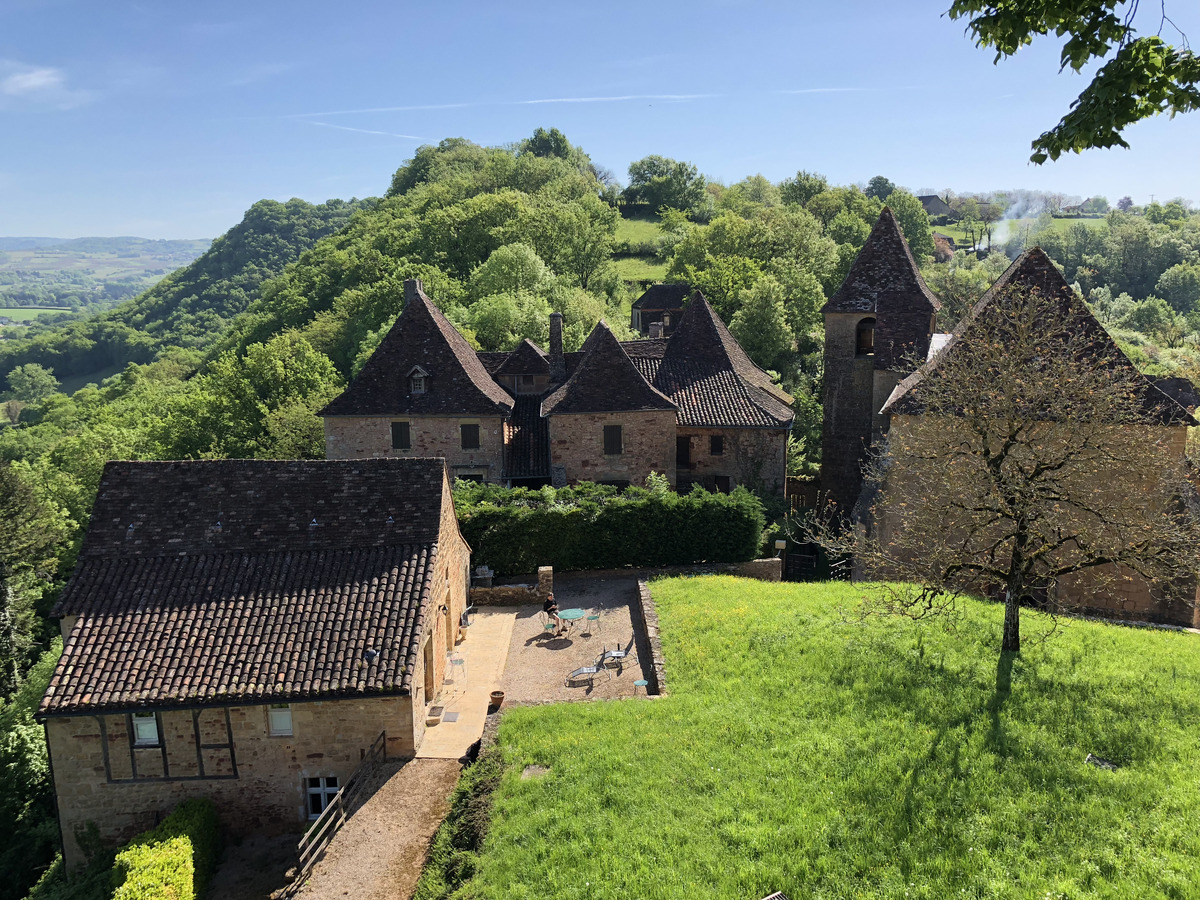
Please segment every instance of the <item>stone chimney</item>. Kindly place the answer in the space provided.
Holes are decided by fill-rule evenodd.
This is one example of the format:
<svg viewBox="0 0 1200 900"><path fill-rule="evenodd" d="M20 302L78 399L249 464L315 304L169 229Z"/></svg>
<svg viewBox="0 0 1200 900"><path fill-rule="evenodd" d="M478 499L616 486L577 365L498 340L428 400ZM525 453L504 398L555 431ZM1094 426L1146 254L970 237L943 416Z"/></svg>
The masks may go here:
<svg viewBox="0 0 1200 900"><path fill-rule="evenodd" d="M552 382L560 382L565 381L565 360L563 350L562 326L563 318L560 312L552 312L550 316L549 331L549 354L550 378Z"/></svg>
<svg viewBox="0 0 1200 900"><path fill-rule="evenodd" d="M416 299L418 291L423 293L423 285L420 279L414 278L410 279L406 279L404 283L404 304L406 309L409 303Z"/></svg>
<svg viewBox="0 0 1200 900"><path fill-rule="evenodd" d="M663 329L663 323L660 321L649 323L649 332L648 336L652 339L662 338L664 336Z"/></svg>

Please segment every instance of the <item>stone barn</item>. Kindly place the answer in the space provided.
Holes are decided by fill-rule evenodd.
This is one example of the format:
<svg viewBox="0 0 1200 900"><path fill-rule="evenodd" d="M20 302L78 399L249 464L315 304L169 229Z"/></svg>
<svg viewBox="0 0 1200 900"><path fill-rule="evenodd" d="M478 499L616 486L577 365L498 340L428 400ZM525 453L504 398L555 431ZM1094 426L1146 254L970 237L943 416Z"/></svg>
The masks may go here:
<svg viewBox="0 0 1200 900"><path fill-rule="evenodd" d="M117 843L150 826L182 799L211 797L231 833L299 831L322 810L382 732L389 757L413 757L423 738L426 706L440 692L448 653L457 640L468 587L469 549L459 533L443 459L373 459L357 461L245 461L115 462L107 464L77 566L53 614L61 619L65 648L38 713L45 726L67 865L83 862L75 831L94 821L106 842Z"/></svg>

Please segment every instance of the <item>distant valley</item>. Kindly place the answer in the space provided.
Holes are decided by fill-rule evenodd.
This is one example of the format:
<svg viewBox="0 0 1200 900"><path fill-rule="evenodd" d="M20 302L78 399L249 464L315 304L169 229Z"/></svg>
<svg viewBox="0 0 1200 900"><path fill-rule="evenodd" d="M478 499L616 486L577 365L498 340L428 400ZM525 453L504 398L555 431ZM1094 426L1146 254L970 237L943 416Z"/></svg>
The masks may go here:
<svg viewBox="0 0 1200 900"><path fill-rule="evenodd" d="M0 338L20 337L29 323L37 319L63 321L77 314L101 311L143 292L169 273L192 262L211 246L211 239L185 240L157 240L135 237L85 237L73 239L17 236L0 238L0 317L11 322L0 329Z"/></svg>

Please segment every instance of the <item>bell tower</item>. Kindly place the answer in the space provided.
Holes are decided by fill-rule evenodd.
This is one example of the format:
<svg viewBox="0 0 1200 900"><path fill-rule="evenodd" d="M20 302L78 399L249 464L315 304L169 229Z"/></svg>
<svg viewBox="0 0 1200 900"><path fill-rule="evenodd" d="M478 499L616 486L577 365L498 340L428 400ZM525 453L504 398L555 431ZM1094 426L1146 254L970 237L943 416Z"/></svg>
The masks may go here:
<svg viewBox="0 0 1200 900"><path fill-rule="evenodd" d="M888 419L879 412L898 382L912 371L928 352L940 303L925 284L893 212L885 207L841 286L824 306L825 331L821 487L823 494L849 516L863 488L862 466L866 461L872 444L887 431Z"/></svg>

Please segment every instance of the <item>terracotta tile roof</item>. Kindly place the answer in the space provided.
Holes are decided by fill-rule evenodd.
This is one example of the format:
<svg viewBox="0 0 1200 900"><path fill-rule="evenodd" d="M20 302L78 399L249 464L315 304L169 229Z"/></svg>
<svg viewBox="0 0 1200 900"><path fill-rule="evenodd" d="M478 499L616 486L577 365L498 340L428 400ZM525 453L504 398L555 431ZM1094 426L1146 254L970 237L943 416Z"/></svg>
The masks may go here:
<svg viewBox="0 0 1200 900"><path fill-rule="evenodd" d="M941 307L941 303L923 281L909 247L902 234L899 224L890 208L884 207L865 244L856 257L848 275L839 288L823 307L822 312L878 312L891 299L902 301L905 306L911 306L915 297L923 298L928 304L927 315L931 315Z"/></svg>
<svg viewBox="0 0 1200 900"><path fill-rule="evenodd" d="M505 476L511 478L535 478L546 477L550 475L548 421L541 416L541 397L533 395L518 395L510 419L506 424L506 465Z"/></svg>
<svg viewBox="0 0 1200 900"><path fill-rule="evenodd" d="M675 410L675 404L644 379L602 319L583 344L582 359L566 382L546 397L541 404L541 415L597 412L618 412L644 410Z"/></svg>
<svg viewBox="0 0 1200 900"><path fill-rule="evenodd" d="M651 339L621 342L622 348L646 380L652 383L665 353L669 338L655 338Z"/></svg>
<svg viewBox="0 0 1200 900"><path fill-rule="evenodd" d="M269 702L369 694L409 694L424 614L436 544L354 550L245 553L139 559L91 559L82 561L74 576L86 603L70 635L39 712L44 715L260 701ZM368 665L363 654L371 648L380 656Z"/></svg>
<svg viewBox="0 0 1200 900"><path fill-rule="evenodd" d="M654 385L679 406L679 424L697 426L723 426L786 427L792 420L791 398L749 359L701 293L696 291L675 332L668 340L663 356L654 373Z"/></svg>
<svg viewBox="0 0 1200 900"><path fill-rule="evenodd" d="M406 304L404 310L360 372L345 391L317 414L323 416L467 415L504 415L512 406L512 399L493 379L475 351L422 291L419 284L406 282ZM410 390L409 375L416 366L428 373L426 392L414 394Z"/></svg>
<svg viewBox="0 0 1200 900"><path fill-rule="evenodd" d="M351 549L437 541L445 461L416 458L321 461L228 460L152 462L111 462L106 465L79 558L208 555L213 553ZM66 588L52 615L76 612L73 583Z"/></svg>
<svg viewBox="0 0 1200 900"><path fill-rule="evenodd" d="M677 283L651 285L632 305L632 309L642 309L665 310L682 309L692 289L688 284Z"/></svg>
<svg viewBox="0 0 1200 900"><path fill-rule="evenodd" d="M441 459L373 459L354 461L218 461L111 463L106 467L77 568L53 614L78 616L39 712L47 716L113 710L409 692L438 543L445 470ZM380 654L372 663L364 658L368 648Z"/></svg>
<svg viewBox="0 0 1200 900"><path fill-rule="evenodd" d="M1160 424L1193 426L1197 424L1185 408L1158 388L1151 379L1141 375L1062 276L1050 258L1039 248L1035 247L1017 258L958 324L944 347L925 364L898 384L880 411L886 413L921 414L920 386L930 379L940 377L939 364L951 354L970 352L970 329L978 321L986 321L989 309L1004 303L1005 297L1015 291L1031 290L1057 300L1065 316L1076 321L1093 349L1089 352L1105 365L1118 367L1127 373L1133 373L1145 382L1144 406Z"/></svg>

